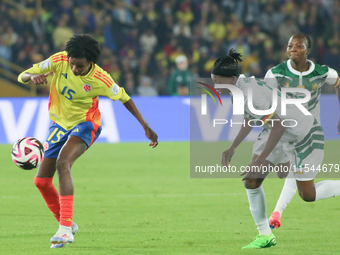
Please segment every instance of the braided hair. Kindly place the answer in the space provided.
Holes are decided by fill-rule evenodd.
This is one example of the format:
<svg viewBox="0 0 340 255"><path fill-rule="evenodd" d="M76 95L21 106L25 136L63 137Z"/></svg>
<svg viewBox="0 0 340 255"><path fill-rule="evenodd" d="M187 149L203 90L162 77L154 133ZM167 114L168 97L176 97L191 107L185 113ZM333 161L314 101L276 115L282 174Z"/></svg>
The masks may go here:
<svg viewBox="0 0 340 255"><path fill-rule="evenodd" d="M239 67L238 63L242 61L241 57L243 56L239 53L238 53L232 48L230 50L228 55L218 58L215 62L211 73L215 75L217 75L225 77L230 77L234 76L238 77L239 75Z"/></svg>
<svg viewBox="0 0 340 255"><path fill-rule="evenodd" d="M66 46L66 50L68 55L68 57L75 58L86 58L87 61L91 62L96 63L99 61L100 55L100 51L99 44L92 36L85 34L77 34L79 35L75 35L67 42Z"/></svg>

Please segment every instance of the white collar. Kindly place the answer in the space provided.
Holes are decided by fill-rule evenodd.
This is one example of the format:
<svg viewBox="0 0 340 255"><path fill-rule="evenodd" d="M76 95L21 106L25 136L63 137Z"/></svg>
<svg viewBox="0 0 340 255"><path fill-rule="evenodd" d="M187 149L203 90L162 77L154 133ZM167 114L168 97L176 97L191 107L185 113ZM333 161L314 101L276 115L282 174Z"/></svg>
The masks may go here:
<svg viewBox="0 0 340 255"><path fill-rule="evenodd" d="M307 62L309 62L310 66L308 70L303 72L300 72L294 69L291 64L291 60L289 59L287 62L287 64L289 71L296 75L301 76L299 75L303 76L307 75L314 71L315 65L312 61L307 59Z"/></svg>

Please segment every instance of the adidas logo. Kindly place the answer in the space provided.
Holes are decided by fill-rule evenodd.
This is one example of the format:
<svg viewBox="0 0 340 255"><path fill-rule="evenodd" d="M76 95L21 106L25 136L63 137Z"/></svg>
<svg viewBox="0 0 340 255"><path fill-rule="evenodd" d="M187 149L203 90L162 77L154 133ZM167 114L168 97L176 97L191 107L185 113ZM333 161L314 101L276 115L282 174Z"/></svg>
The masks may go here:
<svg viewBox="0 0 340 255"><path fill-rule="evenodd" d="M76 129L71 132L79 132L79 129L77 127Z"/></svg>
<svg viewBox="0 0 340 255"><path fill-rule="evenodd" d="M62 77L63 75L66 80L67 78L67 73L61 73Z"/></svg>

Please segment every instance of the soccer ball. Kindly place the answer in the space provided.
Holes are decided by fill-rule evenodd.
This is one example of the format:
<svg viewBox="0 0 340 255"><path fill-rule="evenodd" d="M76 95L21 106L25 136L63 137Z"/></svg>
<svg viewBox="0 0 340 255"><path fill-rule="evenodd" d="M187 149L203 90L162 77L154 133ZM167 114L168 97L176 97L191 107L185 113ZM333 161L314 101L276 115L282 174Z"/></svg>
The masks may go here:
<svg viewBox="0 0 340 255"><path fill-rule="evenodd" d="M25 170L31 170L37 168L42 162L44 158L44 150L43 146L41 142L35 138L31 137L26 137L19 139L13 146L12 151L11 153L13 162L19 167Z"/></svg>

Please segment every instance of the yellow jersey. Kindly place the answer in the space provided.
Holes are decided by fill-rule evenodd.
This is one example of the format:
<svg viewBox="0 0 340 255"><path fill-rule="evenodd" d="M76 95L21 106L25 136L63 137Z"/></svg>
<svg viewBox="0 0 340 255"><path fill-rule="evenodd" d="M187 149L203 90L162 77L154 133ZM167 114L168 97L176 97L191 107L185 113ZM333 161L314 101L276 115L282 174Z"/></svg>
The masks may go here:
<svg viewBox="0 0 340 255"><path fill-rule="evenodd" d="M53 72L53 77L50 87L49 102L48 106L50 119L54 121L67 130L69 130L78 124L85 121L89 121L93 122L97 125L101 126L101 115L98 106L99 101L98 97L103 96L107 97L115 101L119 100L123 103L127 102L130 98L123 88L120 88L114 81L109 74L96 64L93 64L91 69L85 76L75 76L70 67L66 50L53 55L44 61L33 65L33 67L21 73L18 77L18 81L22 83L22 75L26 72L34 74L44 74L48 72Z"/></svg>

